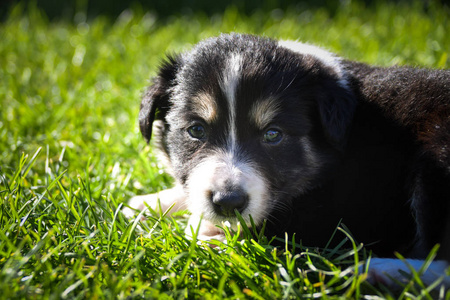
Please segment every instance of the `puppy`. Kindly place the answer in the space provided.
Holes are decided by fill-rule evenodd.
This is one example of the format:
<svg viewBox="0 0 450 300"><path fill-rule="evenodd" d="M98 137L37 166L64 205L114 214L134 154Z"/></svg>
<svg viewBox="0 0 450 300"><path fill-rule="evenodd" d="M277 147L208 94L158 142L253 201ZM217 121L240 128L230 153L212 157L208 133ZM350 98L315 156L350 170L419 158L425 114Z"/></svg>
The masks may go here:
<svg viewBox="0 0 450 300"><path fill-rule="evenodd" d="M204 40L188 52L167 58L142 100L139 118L140 129L147 142L153 136L169 172L175 178L175 187L157 194L134 197L129 206L141 210L147 205L157 210L159 201L163 210L175 205L172 210L187 209L191 212L187 234L202 219L198 234L201 239L223 239L223 233L215 225L227 221L235 227L237 223L235 211L240 213L249 227L251 216L258 227L267 219L266 234L284 236L284 231L294 235L305 245L321 247L326 244L340 220L347 226L356 240L365 244L381 257L390 257L397 251L411 258L423 259L435 244L440 243L439 260L433 263L422 278L428 284L445 274L450 253L450 71L417 69L404 67L382 68L342 59L320 48L292 41L279 41L250 35L230 34ZM375 280L389 284L391 276L399 280L404 279L398 269L409 271L401 261L389 259L373 259L369 272ZM423 262L409 259L409 264L418 269ZM449 278L445 277L444 282L449 286Z"/></svg>

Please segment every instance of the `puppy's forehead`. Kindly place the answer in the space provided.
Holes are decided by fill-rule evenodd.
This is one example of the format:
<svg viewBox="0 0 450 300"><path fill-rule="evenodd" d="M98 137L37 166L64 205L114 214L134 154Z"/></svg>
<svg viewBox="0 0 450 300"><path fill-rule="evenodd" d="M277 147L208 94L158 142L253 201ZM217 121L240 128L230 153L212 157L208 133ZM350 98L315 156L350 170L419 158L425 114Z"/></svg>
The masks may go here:
<svg viewBox="0 0 450 300"><path fill-rule="evenodd" d="M217 84L223 84L224 81L233 84L233 79L241 77L249 78L262 73L293 71L295 68L299 73L306 72L317 63L327 68L331 75L335 75L339 79L345 80L346 74L339 57L325 50L315 46L295 41L276 41L271 39L247 35L231 34L205 40L199 43L190 51L182 55L183 66L178 75L178 81L189 82L190 87L202 89L215 89Z"/></svg>
<svg viewBox="0 0 450 300"><path fill-rule="evenodd" d="M337 83L345 87L347 83L344 70L341 65L340 59L331 53L317 47L292 41L275 41L270 39L243 35L224 35L217 38L208 39L198 44L190 51L182 55L183 65L178 74L174 91L174 96L182 102L184 107L188 101L189 110L196 113L199 117L210 123L217 121L218 117L226 117L232 133L237 119L241 117L244 110L248 119L259 128L263 128L269 124L280 111L280 103L285 95L287 90L296 88L292 82L308 74L311 68L317 68L317 64L322 65L332 77L337 79ZM301 89L295 92L301 93ZM233 133L231 139L235 139Z"/></svg>

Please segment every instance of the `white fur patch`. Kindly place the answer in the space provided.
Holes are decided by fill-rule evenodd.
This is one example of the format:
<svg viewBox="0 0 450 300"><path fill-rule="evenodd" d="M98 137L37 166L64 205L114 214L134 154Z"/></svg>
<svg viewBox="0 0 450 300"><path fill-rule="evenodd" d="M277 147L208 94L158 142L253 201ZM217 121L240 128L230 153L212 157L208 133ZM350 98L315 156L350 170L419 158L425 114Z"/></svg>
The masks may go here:
<svg viewBox="0 0 450 300"><path fill-rule="evenodd" d="M221 189L228 185L238 188L245 192L249 197L248 206L241 214L249 227L250 223L249 214L257 225L261 224L266 216L268 209L268 187L263 177L250 163L237 160L232 152L218 152L214 155L211 155L192 170L187 181L188 191L187 199L188 207L192 214L198 216L203 215L204 219L217 224L227 220L225 217L221 217L216 214L213 209L210 197L211 193ZM236 224L235 220L228 220L235 230Z"/></svg>
<svg viewBox="0 0 450 300"><path fill-rule="evenodd" d="M340 78L339 83L343 88L349 89L345 71L342 66L340 58L334 54L316 46L303 43L296 41L282 40L278 42L279 46L286 48L294 52L304 55L310 55L314 57L320 61L325 65L332 68Z"/></svg>
<svg viewBox="0 0 450 300"><path fill-rule="evenodd" d="M236 141L237 131L235 121L236 123L236 90L240 79L240 75L242 60L242 55L235 53L233 53L226 62L226 65L222 75L223 76L221 84L221 87L228 101L229 105L230 117L229 121L230 129L230 141L229 146L233 152L236 146Z"/></svg>

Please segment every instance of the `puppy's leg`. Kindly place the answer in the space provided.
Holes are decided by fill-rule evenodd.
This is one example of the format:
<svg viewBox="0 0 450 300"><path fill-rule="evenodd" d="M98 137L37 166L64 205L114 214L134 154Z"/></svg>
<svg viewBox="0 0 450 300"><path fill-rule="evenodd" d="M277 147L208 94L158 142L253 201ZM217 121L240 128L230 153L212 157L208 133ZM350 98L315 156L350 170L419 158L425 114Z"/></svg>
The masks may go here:
<svg viewBox="0 0 450 300"><path fill-rule="evenodd" d="M129 218L134 216L138 213L135 211L141 211L146 208L146 205L158 212L161 206L161 213L163 213L173 205L172 209L168 212L168 216L174 212L187 208L185 194L181 186L176 186L170 189L164 190L158 193L139 196L136 196L131 199L128 204L130 208L126 207L123 210L124 215ZM223 241L225 238L223 231L215 226L212 222L206 220L195 214L192 214L188 221L185 233L188 237L192 237L192 235L198 228L197 239L207 241L214 239Z"/></svg>
<svg viewBox="0 0 450 300"><path fill-rule="evenodd" d="M409 279L406 274L411 274L411 271L406 264L413 268L418 272L424 264L424 260L406 259L406 263L399 259L373 258L370 262L368 274L368 280L373 284L379 283L393 288L398 287L396 281L403 283L408 283ZM446 271L449 267L449 264L445 261L433 261L427 269L422 273L420 277L422 281L427 287L440 278L444 278L442 283L446 288L450 288L450 276L446 275Z"/></svg>
<svg viewBox="0 0 450 300"><path fill-rule="evenodd" d="M158 193L151 194L139 196L132 197L128 203L130 208L127 207L123 209L124 215L128 217L132 217L136 214L136 210L141 211L145 209L146 205L156 211L159 211L159 205L161 208L161 213L163 213L173 205L172 209L168 213L169 215L174 212L178 211L185 207L186 197L181 186L176 185L176 186L170 189L164 190Z"/></svg>

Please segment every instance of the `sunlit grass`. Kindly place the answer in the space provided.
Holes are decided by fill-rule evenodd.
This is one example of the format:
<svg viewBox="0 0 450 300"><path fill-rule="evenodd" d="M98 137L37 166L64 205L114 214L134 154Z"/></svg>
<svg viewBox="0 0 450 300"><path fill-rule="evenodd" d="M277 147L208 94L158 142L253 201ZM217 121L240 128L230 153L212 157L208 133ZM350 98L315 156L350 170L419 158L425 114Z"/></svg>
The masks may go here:
<svg viewBox="0 0 450 300"><path fill-rule="evenodd" d="M399 294L367 284L362 265L367 254L356 241L350 249L343 248L343 243L332 249L309 249L289 243L293 237L288 236L285 248L275 248L263 234L241 228L244 239L239 239L225 226L228 238L227 244L218 243L216 248L186 239L183 233L187 221L182 215L166 217L146 212L147 221L126 220L119 209L133 195L153 192L170 186L171 182L139 135L137 123L140 96L164 53L187 49L202 38L233 31L260 34L272 37L297 39L321 45L347 58L383 65L406 64L448 69L450 42L448 35L449 9L431 1L426 11L421 4L378 4L368 8L359 3L345 4L335 13L322 8L304 11L301 7L287 11L257 12L247 17L232 7L220 15L208 16L198 13L178 18L159 19L154 12L126 11L116 21L100 16L88 22L82 12L74 20L49 22L41 12L32 8L26 14L18 5L0 27L0 283L1 298L170 298L195 297L214 298L360 298L370 294L374 297L428 297L428 291L410 284Z"/></svg>

